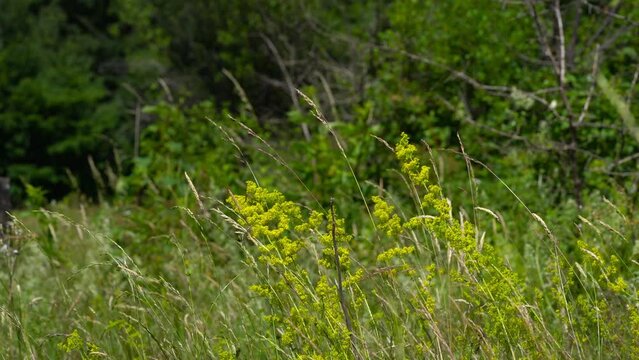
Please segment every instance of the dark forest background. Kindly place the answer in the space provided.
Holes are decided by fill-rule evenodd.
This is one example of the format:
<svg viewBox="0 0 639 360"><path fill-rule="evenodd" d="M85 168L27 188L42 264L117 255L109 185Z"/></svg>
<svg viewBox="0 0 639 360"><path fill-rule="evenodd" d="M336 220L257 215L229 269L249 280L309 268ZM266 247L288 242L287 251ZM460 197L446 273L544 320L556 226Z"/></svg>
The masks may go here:
<svg viewBox="0 0 639 360"><path fill-rule="evenodd" d="M95 179L96 170L120 181L111 189L132 194L162 177L166 180L181 169L234 166L234 155L219 150L217 132L205 118L230 125L228 114L250 124L281 147L305 149L291 154L303 165L314 159L313 169L300 169L306 178L321 184L327 161L323 142L315 140L321 125L309 115L308 106L297 94L298 89L314 100L352 146L346 148L359 168L382 178L386 155L368 134L382 136L392 144L402 130L438 148L458 147L458 133L466 143L466 152L488 164L502 176L542 183L557 202L570 198L582 204L583 191L621 189L633 197L636 193L637 137L632 115L624 121L619 105L634 113L638 65L637 6L633 1L560 1L559 23L553 2L501 1L249 1L3 1L0 13L0 174L13 178L16 203L26 200L25 185L41 188L49 199L58 199L77 189L96 198L100 181ZM215 175L220 186L229 184L232 171ZM617 95L619 103L605 95L607 90ZM605 80L606 88L597 85L597 79Z"/></svg>

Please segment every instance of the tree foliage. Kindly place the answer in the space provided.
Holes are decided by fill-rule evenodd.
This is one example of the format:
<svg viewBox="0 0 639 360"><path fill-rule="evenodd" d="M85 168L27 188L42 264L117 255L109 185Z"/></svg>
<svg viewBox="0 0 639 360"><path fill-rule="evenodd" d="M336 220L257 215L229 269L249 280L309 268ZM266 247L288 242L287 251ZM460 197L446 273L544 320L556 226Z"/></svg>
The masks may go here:
<svg viewBox="0 0 639 360"><path fill-rule="evenodd" d="M189 160L192 167L209 160L231 164L204 136L188 137L189 132L217 132L204 116L233 129L227 113L277 141L280 146L296 149L289 159L305 181L310 181L323 193L337 186L317 175L332 171L334 145L297 91L301 89L318 106L326 120L343 135L344 150L360 171L382 178L388 154L378 151L373 138L353 134L383 135L392 142L403 130L424 139L435 148L456 147L459 134L472 154L515 182L523 171L555 191L557 202L570 197L581 205L583 192L621 186L634 195L637 144L613 105L594 82L599 75L605 76L632 113L637 75L637 10L631 2L527 1L513 3L497 1L368 1L351 3L338 1L160 1L10 1L3 2L0 56L0 134L3 140L0 173L46 189L52 197L61 197L75 186L94 195L98 185L87 158L89 154L99 169L116 168L124 175L144 173L148 157L167 155L166 145L174 149L197 148L202 157ZM183 127L173 136L169 133L187 118L196 125ZM148 138L172 136L169 140L150 147ZM209 109L193 113L194 108Z"/></svg>

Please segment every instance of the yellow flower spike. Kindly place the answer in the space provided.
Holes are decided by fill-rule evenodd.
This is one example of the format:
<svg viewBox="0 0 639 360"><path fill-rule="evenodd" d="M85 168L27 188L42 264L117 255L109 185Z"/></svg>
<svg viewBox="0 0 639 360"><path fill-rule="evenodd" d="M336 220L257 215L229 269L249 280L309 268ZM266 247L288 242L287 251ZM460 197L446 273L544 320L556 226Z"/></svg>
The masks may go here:
<svg viewBox="0 0 639 360"><path fill-rule="evenodd" d="M383 231L386 235L390 237L394 237L398 235L402 232L402 228L401 221L399 217L395 212L394 207L390 205L378 196L374 196L372 199L375 205L374 209L373 214L378 221L377 225L379 230Z"/></svg>
<svg viewBox="0 0 639 360"><path fill-rule="evenodd" d="M393 259L402 257L413 253L415 250L414 246L410 246L406 247L400 247L392 248L383 252L377 256L377 262L388 262Z"/></svg>
<svg viewBox="0 0 639 360"><path fill-rule="evenodd" d="M417 148L412 144L410 144L408 134L402 133L399 141L396 145L395 150L396 157L400 161L401 171L408 175L411 181L416 185L423 186L427 186L429 181L428 181L430 169L428 166L422 165L416 154Z"/></svg>

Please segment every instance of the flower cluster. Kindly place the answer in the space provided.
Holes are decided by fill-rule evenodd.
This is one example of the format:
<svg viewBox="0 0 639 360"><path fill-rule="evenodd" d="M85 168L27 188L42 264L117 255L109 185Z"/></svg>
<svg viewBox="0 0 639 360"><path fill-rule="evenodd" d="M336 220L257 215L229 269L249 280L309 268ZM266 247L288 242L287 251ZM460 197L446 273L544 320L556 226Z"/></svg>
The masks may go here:
<svg viewBox="0 0 639 360"><path fill-rule="evenodd" d="M262 253L259 259L265 264L287 266L295 261L298 253L303 247L302 240L289 237L287 233L290 229L301 230L306 230L322 222L321 215L312 214L308 223L302 222L302 215L299 206L290 201L286 201L285 197L278 191L270 191L260 187L253 182L247 182L246 195L232 195L226 200L239 216L239 224L247 228L254 239L262 240L259 248Z"/></svg>
<svg viewBox="0 0 639 360"><path fill-rule="evenodd" d="M426 166L421 164L416 154L417 150L416 146L410 143L408 135L402 132L399 142L396 144L395 151L396 156L401 164L401 170L408 175L411 181L416 185L425 186L428 184L429 173L430 169Z"/></svg>
<svg viewBox="0 0 639 360"><path fill-rule="evenodd" d="M598 280L606 284L609 290L617 294L624 294L628 289L628 285L622 276L618 275L619 258L612 254L607 262L605 258L597 248L588 244L584 240L579 240L577 244L583 255L584 265L598 275Z"/></svg>
<svg viewBox="0 0 639 360"><path fill-rule="evenodd" d="M402 227L400 217L395 213L395 209L380 197L375 195L372 199L375 205L374 209L373 214L377 220L377 225L380 230L384 232L387 236L391 237L398 236L402 231Z"/></svg>
<svg viewBox="0 0 639 360"><path fill-rule="evenodd" d="M402 134L400 141L396 144L395 153L403 171L410 179L414 185L426 191L421 200L421 209L425 215L415 216L407 220L403 226L406 229L426 229L432 236L448 245L449 249L457 254L460 270L449 270L445 275L461 289L462 293L474 294L466 299L469 304L484 309L477 320L483 320L483 328L486 333L476 334L481 337L486 334L507 346L511 345L507 339L516 339L520 346L531 346L533 336L526 323L526 317L522 316L520 305L524 303L520 291L521 285L515 273L504 265L490 245L484 245L480 250L477 244L475 227L470 222L462 220L456 221L452 216L452 208L449 200L443 196L441 186L430 183L428 178L429 168L422 164L416 153L416 147L410 144L407 134ZM434 298L423 290L421 293L427 304L427 313L432 313L435 307ZM388 253L379 254L378 258L384 259L392 254L413 251L408 249L393 249ZM427 286L433 283L435 274L443 276L440 272L431 271L429 277L422 282Z"/></svg>
<svg viewBox="0 0 639 360"><path fill-rule="evenodd" d="M93 343L85 340L81 337L77 329L76 328L73 332L66 336L66 338L61 342L57 344L58 349L68 354L74 353L75 352L79 353L82 359L97 359L101 357L100 355L105 355L100 353L99 347Z"/></svg>
<svg viewBox="0 0 639 360"><path fill-rule="evenodd" d="M356 285L363 277L363 271L350 272L351 262L348 245L354 238L346 232L344 219L336 218L332 209L328 214L311 210L307 213L301 206L287 200L280 192L263 188L252 182L247 182L246 195L231 195L226 201L238 217L238 222L258 245L260 263L276 271L264 272L260 283L251 286L252 291L268 300L272 311L263 318L275 328L281 345L290 349L298 356L316 358L324 356L331 359L350 358L351 332L344 321L345 317L341 296L338 288L347 287L350 293L357 293ZM309 271L308 257L300 255L304 249L311 250L315 246L321 246L321 256L317 262L319 276ZM342 281L331 281L329 275L344 274ZM324 338L316 338L317 333L325 334Z"/></svg>

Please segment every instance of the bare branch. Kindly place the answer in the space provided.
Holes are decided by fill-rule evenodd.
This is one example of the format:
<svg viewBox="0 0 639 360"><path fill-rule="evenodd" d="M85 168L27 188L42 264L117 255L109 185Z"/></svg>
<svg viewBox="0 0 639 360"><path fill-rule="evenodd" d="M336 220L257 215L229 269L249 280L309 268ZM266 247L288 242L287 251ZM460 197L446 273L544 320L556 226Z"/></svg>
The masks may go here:
<svg viewBox="0 0 639 360"><path fill-rule="evenodd" d="M566 69L566 53L565 42L564 29L562 17L560 7L559 0L555 0L554 7L554 11L557 23L558 28L559 42L559 79L562 87L565 83Z"/></svg>
<svg viewBox="0 0 639 360"><path fill-rule="evenodd" d="M621 15L616 12L622 5L622 1L618 1L616 6L612 10L608 10L608 9L597 5L590 2L586 0L582 0L583 4L585 4L588 8L610 16L612 18L619 20L625 21L632 24L639 24L639 22L635 20L625 16Z"/></svg>
<svg viewBox="0 0 639 360"><path fill-rule="evenodd" d="M591 83L587 97L582 110L577 121L576 125L583 123L589 108L594 92L596 85L596 79L598 70L599 56L599 47L598 45L595 51L592 68L591 79Z"/></svg>
<svg viewBox="0 0 639 360"><path fill-rule="evenodd" d="M535 28L537 35L537 39L544 53L549 59L556 74L559 75L559 67L548 42L546 32L542 24L534 4L531 0L526 0L527 5L534 22Z"/></svg>
<svg viewBox="0 0 639 360"><path fill-rule="evenodd" d="M626 102L630 108L635 89L638 79L639 81L639 64L637 64L637 67L634 73L633 78L633 79L627 93L626 98Z"/></svg>
<svg viewBox="0 0 639 360"><path fill-rule="evenodd" d="M261 34L262 39L264 40L267 45L269 49L273 54L278 65L284 77L292 103L293 103L296 109L300 108L298 99L296 95L296 88L293 83L291 77L277 48L271 40L265 35Z"/></svg>

